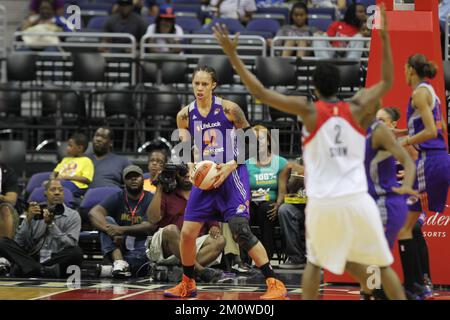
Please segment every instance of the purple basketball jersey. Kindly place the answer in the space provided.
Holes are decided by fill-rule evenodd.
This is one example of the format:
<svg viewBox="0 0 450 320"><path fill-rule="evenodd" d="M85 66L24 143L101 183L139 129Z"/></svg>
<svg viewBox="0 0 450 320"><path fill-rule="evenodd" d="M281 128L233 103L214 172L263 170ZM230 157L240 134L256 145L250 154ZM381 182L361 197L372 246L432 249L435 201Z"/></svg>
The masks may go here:
<svg viewBox="0 0 450 320"><path fill-rule="evenodd" d="M189 131L194 140L194 144L202 158L195 161L210 160L216 163L225 163L236 158L237 155L235 138L235 126L225 115L222 104L222 99L213 95L211 108L208 115L205 117L201 115L198 109L196 100L189 105Z"/></svg>
<svg viewBox="0 0 450 320"><path fill-rule="evenodd" d="M433 150L446 150L445 140L443 135L442 124L441 103L435 92L433 88L430 84L426 82L422 82L418 87L423 87L427 88L433 97L434 103L432 110L433 117L436 124L438 133L436 138L430 139L422 143L415 145L416 149L420 151ZM412 136L420 132L425 129L424 124L419 112L412 107L412 97L408 104L407 117L409 136Z"/></svg>

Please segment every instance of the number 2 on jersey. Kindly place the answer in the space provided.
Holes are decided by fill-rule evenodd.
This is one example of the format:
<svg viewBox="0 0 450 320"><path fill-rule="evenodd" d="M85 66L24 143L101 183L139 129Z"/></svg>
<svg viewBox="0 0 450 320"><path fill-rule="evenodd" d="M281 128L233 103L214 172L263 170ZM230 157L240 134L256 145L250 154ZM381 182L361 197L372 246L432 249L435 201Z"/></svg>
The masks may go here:
<svg viewBox="0 0 450 320"><path fill-rule="evenodd" d="M334 128L336 132L335 140L335 144L340 144L343 142L340 139L342 127L341 126L337 124Z"/></svg>

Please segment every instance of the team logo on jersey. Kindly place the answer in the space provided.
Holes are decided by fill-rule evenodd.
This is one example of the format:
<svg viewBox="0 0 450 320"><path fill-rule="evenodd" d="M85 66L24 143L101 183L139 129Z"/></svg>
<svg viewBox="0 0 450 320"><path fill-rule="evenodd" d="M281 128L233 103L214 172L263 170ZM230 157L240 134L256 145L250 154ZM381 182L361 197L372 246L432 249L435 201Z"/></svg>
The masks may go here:
<svg viewBox="0 0 450 320"><path fill-rule="evenodd" d="M192 118L193 120L197 119L197 116L195 115L194 114Z"/></svg>
<svg viewBox="0 0 450 320"><path fill-rule="evenodd" d="M217 107L214 112L214 115L217 115L220 111L219 107L218 109Z"/></svg>
<svg viewBox="0 0 450 320"><path fill-rule="evenodd" d="M236 211L237 214L241 214L245 212L247 208L247 206L243 204L242 204L240 205L239 205Z"/></svg>

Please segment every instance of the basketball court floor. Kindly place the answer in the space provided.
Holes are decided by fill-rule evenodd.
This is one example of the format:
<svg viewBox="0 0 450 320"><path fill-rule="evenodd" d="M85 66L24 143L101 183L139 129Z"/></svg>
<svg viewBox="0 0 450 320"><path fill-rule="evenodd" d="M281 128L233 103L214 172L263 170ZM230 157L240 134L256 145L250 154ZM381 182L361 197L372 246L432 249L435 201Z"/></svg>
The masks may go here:
<svg viewBox="0 0 450 320"><path fill-rule="evenodd" d="M149 277L127 280L99 279L81 280L79 285L64 282L64 280L40 279L22 279L0 278L0 300L167 300L163 296L163 291L173 285L172 283L151 281ZM198 283L198 296L193 300L233 300L237 301L248 300L259 300L259 296L266 290L264 280L260 277L253 279L242 276L222 283L210 284ZM320 292L322 300L360 300L359 287L350 285L322 284ZM300 271L290 271L279 275L285 281L288 292L288 300L301 300L302 291L300 287L301 277ZM450 288L437 287L435 291L434 300L450 300Z"/></svg>

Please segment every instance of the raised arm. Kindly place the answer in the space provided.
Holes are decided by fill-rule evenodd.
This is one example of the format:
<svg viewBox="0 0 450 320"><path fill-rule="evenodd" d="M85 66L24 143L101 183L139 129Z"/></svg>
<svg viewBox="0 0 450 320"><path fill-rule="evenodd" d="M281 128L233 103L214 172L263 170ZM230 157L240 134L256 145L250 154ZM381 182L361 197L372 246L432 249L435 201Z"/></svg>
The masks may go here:
<svg viewBox="0 0 450 320"><path fill-rule="evenodd" d="M363 107L370 106L375 106L378 102L391 88L393 84L393 77L394 73L393 68L393 61L391 49L389 36L387 28L387 23L386 10L384 4L382 4L380 9L381 11L381 24L380 35L382 43L382 61L381 80L377 83L369 88L365 90L364 94L360 95L357 100L359 104ZM375 114L376 110L375 108L371 108L365 111Z"/></svg>
<svg viewBox="0 0 450 320"><path fill-rule="evenodd" d="M281 111L303 117L309 114L313 108L307 101L306 97L292 96L283 95L273 90L265 88L259 80L247 69L242 61L238 56L236 50L238 42L238 33L232 41L230 38L228 32L225 26L217 25L213 27L215 37L221 46L224 52L229 58L231 63L250 93L265 104L273 107Z"/></svg>

